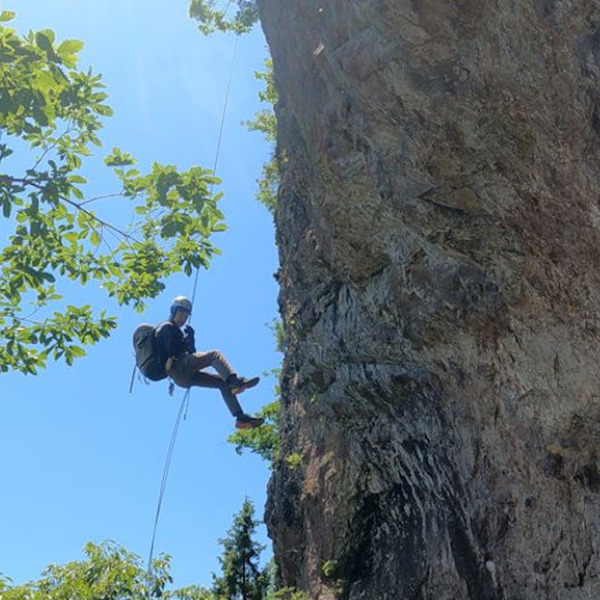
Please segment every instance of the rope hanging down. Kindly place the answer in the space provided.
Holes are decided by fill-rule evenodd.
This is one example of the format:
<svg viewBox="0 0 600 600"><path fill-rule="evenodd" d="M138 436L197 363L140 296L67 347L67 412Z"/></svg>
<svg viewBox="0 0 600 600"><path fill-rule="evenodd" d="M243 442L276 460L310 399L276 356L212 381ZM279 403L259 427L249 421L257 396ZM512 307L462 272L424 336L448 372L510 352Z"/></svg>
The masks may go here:
<svg viewBox="0 0 600 600"><path fill-rule="evenodd" d="M150 579L152 572L152 563L157 527L158 523L170 467L176 439L185 405L186 405L189 394L189 388L187 389L179 409L179 411L174 426L167 454L165 461L165 465L162 478L157 507L154 524L148 563L148 578Z"/></svg>
<svg viewBox="0 0 600 600"><path fill-rule="evenodd" d="M165 462L158 500L147 567L147 571L148 583L150 583L152 572L152 563L157 529L165 491L173 453L182 415L184 420L186 419L191 387L184 394L174 426ZM233 73L239 38L239 35L236 35L231 61L220 124L213 168L213 175L215 175L217 167L222 139L226 114L230 92ZM198 278L200 269L196 267L192 297L192 306L194 303L198 282ZM151 587L149 584L148 589L148 599L151 598ZM209 188L212 194L213 185Z"/></svg>

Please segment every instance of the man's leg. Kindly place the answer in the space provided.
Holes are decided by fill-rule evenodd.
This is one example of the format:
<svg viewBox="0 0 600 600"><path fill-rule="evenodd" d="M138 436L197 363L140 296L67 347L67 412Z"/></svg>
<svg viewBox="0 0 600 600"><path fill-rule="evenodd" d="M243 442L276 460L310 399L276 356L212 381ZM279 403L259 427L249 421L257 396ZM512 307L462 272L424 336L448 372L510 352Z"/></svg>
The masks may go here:
<svg viewBox="0 0 600 600"><path fill-rule="evenodd" d="M236 419L236 428L249 428L261 425L265 419L248 416L244 412L224 376L231 368L220 352L213 351L205 353L197 353L193 355L189 355L175 362L168 374L180 386L186 388L193 386L210 388L219 390L230 412ZM223 375L214 375L198 369L211 366L222 371ZM238 379L234 372L226 377Z"/></svg>
<svg viewBox="0 0 600 600"><path fill-rule="evenodd" d="M186 372L200 370L210 367L214 368L226 382L233 394L238 394L258 384L261 378L255 377L250 379L239 377L232 367L221 352L217 350L212 350L203 352L197 352L184 358Z"/></svg>
<svg viewBox="0 0 600 600"><path fill-rule="evenodd" d="M199 371L190 376L188 387L191 386L219 389L224 400L231 414L237 418L243 415L244 413L236 397L230 390L224 379L220 376L219 376Z"/></svg>
<svg viewBox="0 0 600 600"><path fill-rule="evenodd" d="M223 380L228 380L226 379L236 373L220 351L216 350L209 350L211 351L199 352L186 356L183 360L186 362L186 370L201 370L212 366L219 374Z"/></svg>

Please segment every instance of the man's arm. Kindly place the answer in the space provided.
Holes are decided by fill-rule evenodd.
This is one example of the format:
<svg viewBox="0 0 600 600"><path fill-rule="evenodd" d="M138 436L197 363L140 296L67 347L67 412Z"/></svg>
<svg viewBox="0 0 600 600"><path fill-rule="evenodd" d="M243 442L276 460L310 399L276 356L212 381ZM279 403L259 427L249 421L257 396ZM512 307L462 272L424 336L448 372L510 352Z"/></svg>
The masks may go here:
<svg viewBox="0 0 600 600"><path fill-rule="evenodd" d="M196 353L195 342L195 332L191 325L186 325L184 329L184 338L183 340L187 348L190 353Z"/></svg>
<svg viewBox="0 0 600 600"><path fill-rule="evenodd" d="M161 359L164 361L171 357L178 357L185 353L187 349L183 341L183 336L178 327L168 321L157 328L156 336L161 354Z"/></svg>

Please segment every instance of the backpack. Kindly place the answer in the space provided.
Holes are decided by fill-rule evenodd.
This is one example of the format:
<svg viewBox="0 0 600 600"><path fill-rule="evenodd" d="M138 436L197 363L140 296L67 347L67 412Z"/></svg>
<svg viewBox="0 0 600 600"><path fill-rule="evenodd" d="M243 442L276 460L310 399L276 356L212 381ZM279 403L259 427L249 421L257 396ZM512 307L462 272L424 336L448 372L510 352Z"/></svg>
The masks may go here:
<svg viewBox="0 0 600 600"><path fill-rule="evenodd" d="M156 329L152 325L146 324L141 324L135 330L133 336L133 342L137 367L146 379L157 381L167 378L167 374L161 360L156 337Z"/></svg>

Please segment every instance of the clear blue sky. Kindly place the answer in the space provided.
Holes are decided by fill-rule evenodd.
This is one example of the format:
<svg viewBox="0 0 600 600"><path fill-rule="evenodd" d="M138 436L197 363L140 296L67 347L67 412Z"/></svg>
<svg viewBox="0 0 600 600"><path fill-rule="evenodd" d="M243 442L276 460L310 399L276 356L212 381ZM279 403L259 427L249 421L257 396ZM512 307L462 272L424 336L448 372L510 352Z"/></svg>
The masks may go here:
<svg viewBox="0 0 600 600"><path fill-rule="evenodd" d="M165 382L147 386L137 381L132 395L128 391L133 364L131 334L138 322L161 322L174 295L192 295L193 281L180 277L170 280L166 291L141 315L108 301L94 283L85 288L69 287L70 300L102 307L119 317L119 327L108 341L101 342L71 368L57 362L35 377L13 373L0 375L0 572L19 583L38 578L45 565L79 559L86 541L114 540L147 560L165 457L183 390L169 398ZM103 75L115 114L100 134L104 144L93 159L100 160L114 145L136 156L143 171L155 160L185 168L197 164L212 169L234 41L231 36L202 37L187 14L187 0L25 0L2 1L2 9L18 12L12 26L24 33L31 29L52 28L60 39L81 39L86 43L79 64ZM199 349L220 348L241 374L251 376L278 366L280 360L269 324L277 316L274 271L278 268L271 215L254 198L257 177L271 150L258 133L249 132L240 124L260 109L253 72L262 68L267 49L259 29L240 39L217 173L224 180L222 206L230 230L213 238L224 253L200 276L193 319ZM262 519L269 473L266 463L253 455L238 456L226 441L234 424L216 390L193 390L189 412L179 432L157 534L155 553L171 553L176 588L193 583L210 585L212 571L218 572L219 538L224 536L245 497L252 498ZM260 386L239 396L246 411L252 413L273 399L275 380L264 377ZM110 174L93 167L88 173L93 182L90 194L114 192L117 187ZM267 542L263 527L259 538ZM7 225L0 221L0 235Z"/></svg>

